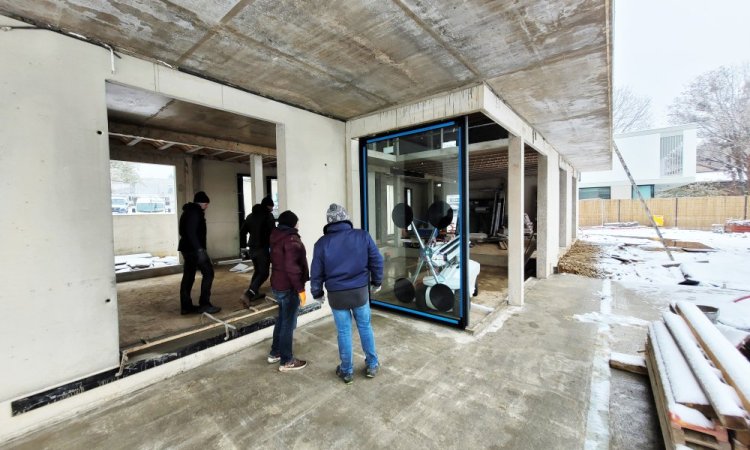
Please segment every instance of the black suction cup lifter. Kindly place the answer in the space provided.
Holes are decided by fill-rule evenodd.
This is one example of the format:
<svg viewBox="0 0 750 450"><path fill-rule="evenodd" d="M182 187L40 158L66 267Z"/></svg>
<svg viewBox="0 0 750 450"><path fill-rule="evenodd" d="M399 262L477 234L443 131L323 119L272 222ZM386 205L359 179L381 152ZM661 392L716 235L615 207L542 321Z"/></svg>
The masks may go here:
<svg viewBox="0 0 750 450"><path fill-rule="evenodd" d="M441 229L445 228L452 223L453 217L453 210L445 201L435 201L428 209L428 220L430 224L436 228Z"/></svg>
<svg viewBox="0 0 750 450"><path fill-rule="evenodd" d="M446 284L435 284L429 291L429 298L427 299L427 305L441 312L448 312L454 307L454 293Z"/></svg>
<svg viewBox="0 0 750 450"><path fill-rule="evenodd" d="M398 203L394 208L391 215L392 220L398 228L404 229L408 228L411 224L413 220L413 212L411 207L405 203Z"/></svg>
<svg viewBox="0 0 750 450"><path fill-rule="evenodd" d="M395 281L394 287L394 293L396 297L400 302L405 303L411 303L415 298L415 288L409 279L405 278L400 278Z"/></svg>

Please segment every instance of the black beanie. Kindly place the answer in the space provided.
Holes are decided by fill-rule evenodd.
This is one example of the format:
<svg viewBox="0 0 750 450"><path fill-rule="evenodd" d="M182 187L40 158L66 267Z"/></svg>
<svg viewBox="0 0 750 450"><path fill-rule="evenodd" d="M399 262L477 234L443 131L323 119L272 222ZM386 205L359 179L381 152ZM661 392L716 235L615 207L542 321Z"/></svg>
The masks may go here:
<svg viewBox="0 0 750 450"><path fill-rule="evenodd" d="M296 226L298 222L298 217L292 211L288 210L280 214L278 220L279 225L284 225L292 228Z"/></svg>
<svg viewBox="0 0 750 450"><path fill-rule="evenodd" d="M271 197L269 196L267 196L262 199L261 204L263 206L274 208L274 203Z"/></svg>
<svg viewBox="0 0 750 450"><path fill-rule="evenodd" d="M207 195L204 191L200 191L196 193L195 193L193 202L196 203L210 203L209 197Z"/></svg>

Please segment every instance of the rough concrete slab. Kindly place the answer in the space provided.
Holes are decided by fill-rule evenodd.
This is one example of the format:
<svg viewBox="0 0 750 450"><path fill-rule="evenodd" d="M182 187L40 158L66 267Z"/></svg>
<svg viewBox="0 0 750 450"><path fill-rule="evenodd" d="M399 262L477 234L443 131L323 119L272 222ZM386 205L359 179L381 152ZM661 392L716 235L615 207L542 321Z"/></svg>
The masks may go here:
<svg viewBox="0 0 750 450"><path fill-rule="evenodd" d="M376 379L362 377L363 357L355 336L355 382L347 387L333 375L337 360L335 328L330 317L296 330L295 354L309 360L309 366L298 373L282 374L264 360L270 343L265 342L133 394L100 409L11 442L9 448L76 448L95 447L134 448L296 448L582 448L586 437L593 362L598 325L573 318L577 315L599 310L602 281L569 275L556 275L527 288L525 306L477 338L457 330L376 310L372 318L383 368ZM611 418L613 448L649 448L661 438L653 435L656 420L648 416L648 380L612 378ZM627 414L643 414L643 419L627 420Z"/></svg>
<svg viewBox="0 0 750 450"><path fill-rule="evenodd" d="M349 119L484 81L579 169L607 169L611 163L610 137L611 83L611 0L538 0L519 2L468 0L458 5L452 0L333 1L219 0L208 2L189 0L154 2L115 0L105 2L50 0L23 2L0 0L0 13L73 32L114 46L118 51L143 56L266 96L340 119Z"/></svg>

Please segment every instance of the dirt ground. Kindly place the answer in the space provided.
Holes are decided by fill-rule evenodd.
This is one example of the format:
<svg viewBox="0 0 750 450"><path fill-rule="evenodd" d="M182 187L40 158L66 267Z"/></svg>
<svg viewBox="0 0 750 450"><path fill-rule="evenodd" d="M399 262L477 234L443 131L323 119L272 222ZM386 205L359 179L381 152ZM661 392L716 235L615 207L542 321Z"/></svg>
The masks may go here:
<svg viewBox="0 0 750 450"><path fill-rule="evenodd" d="M160 277L117 283L120 336L120 344L121 348L197 326L201 324L199 315L180 316L179 289L182 273ZM211 300L212 304L221 307L222 311L214 315L221 319L243 310L239 299L249 284L253 272L242 274L229 272L230 265L216 265L215 270L215 278L213 283ZM192 292L193 303L197 305L200 291L201 276L198 271ZM270 283L266 282L260 291L270 293Z"/></svg>
<svg viewBox="0 0 750 450"><path fill-rule="evenodd" d="M119 319L120 347L125 348L204 324L199 315L180 316L179 287L182 273L158 277L117 283ZM230 265L216 265L211 300L213 304L222 308L222 312L213 315L220 319L234 315L244 310L238 299L249 284L253 272L242 274L229 272ZM500 306L505 297L507 289L507 269L498 267L484 266L477 280L479 295L470 299L473 303L494 309ZM192 291L193 304L198 304L201 276L198 272ZM471 322L476 322L488 313L483 310L472 310ZM262 288L262 292L270 293L270 283L266 282ZM273 303L267 299L268 304Z"/></svg>

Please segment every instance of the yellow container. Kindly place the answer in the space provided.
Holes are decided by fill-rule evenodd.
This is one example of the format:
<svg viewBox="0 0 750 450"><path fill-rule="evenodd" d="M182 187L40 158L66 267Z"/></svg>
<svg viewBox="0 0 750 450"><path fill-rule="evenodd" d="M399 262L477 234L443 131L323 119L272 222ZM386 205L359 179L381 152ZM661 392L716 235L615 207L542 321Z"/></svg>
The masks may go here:
<svg viewBox="0 0 750 450"><path fill-rule="evenodd" d="M659 226L663 226L664 224L664 217L661 215L653 215L653 219L656 225Z"/></svg>

